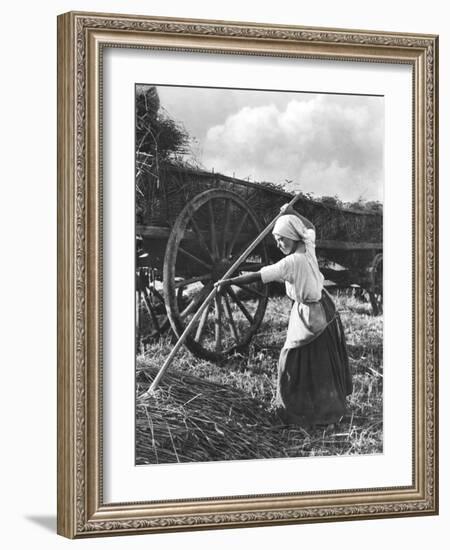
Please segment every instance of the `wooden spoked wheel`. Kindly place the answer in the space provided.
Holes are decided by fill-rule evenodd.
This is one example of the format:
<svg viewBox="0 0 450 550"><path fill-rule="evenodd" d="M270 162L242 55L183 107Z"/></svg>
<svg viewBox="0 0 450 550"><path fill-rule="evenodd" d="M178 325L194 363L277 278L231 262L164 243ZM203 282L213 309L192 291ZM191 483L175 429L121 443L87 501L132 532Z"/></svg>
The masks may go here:
<svg viewBox="0 0 450 550"><path fill-rule="evenodd" d="M221 279L234 262L261 231L257 218L247 203L238 194L225 190L212 189L201 193L192 199L179 214L173 227L167 243L164 263L163 280L164 298L170 322L178 338L213 288L214 282ZM218 294L201 315L184 343L196 356L213 361L219 361L248 344L260 325L265 312L268 296L267 287L260 282L249 285L229 286L223 294ZM258 270L268 263L267 250L262 242L231 276L237 276L246 272ZM181 307L176 295L179 288L183 288L183 302Z"/></svg>
<svg viewBox="0 0 450 550"><path fill-rule="evenodd" d="M382 253L379 253L373 258L370 270L370 286L369 295L373 314L376 315L381 314L383 310L383 257Z"/></svg>
<svg viewBox="0 0 450 550"><path fill-rule="evenodd" d="M150 268L144 267L140 267L136 273L136 341L137 347L147 344L153 339L165 332L170 326L165 306L164 299L160 291L157 290L154 283L151 279L150 272Z"/></svg>

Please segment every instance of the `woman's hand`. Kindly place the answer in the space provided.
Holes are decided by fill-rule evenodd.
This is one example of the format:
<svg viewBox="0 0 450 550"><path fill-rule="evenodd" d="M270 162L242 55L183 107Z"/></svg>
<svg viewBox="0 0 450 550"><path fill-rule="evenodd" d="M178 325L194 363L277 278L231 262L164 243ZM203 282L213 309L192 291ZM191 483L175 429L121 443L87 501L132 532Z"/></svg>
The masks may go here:
<svg viewBox="0 0 450 550"><path fill-rule="evenodd" d="M223 294L227 287L231 285L231 283L232 279L222 279L220 280L219 280L214 283L214 287L215 287L218 293Z"/></svg>
<svg viewBox="0 0 450 550"><path fill-rule="evenodd" d="M283 204L280 208L280 212L284 215L290 214L294 214L295 215L296 213L292 206L291 206L287 203L285 204Z"/></svg>

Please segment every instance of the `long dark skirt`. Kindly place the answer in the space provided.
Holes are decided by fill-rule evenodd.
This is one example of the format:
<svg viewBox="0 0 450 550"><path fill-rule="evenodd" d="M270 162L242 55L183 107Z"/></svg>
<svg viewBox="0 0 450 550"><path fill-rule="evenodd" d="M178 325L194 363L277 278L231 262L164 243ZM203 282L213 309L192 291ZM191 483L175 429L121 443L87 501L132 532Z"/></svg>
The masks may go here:
<svg viewBox="0 0 450 550"><path fill-rule="evenodd" d="M280 354L278 365L277 403L282 420L287 424L309 425L314 424L327 424L337 422L347 413L346 398L352 391L352 383L344 332L339 315L336 312L336 317L319 336L305 346L288 349L283 348ZM325 309L329 315L331 299L325 297Z"/></svg>

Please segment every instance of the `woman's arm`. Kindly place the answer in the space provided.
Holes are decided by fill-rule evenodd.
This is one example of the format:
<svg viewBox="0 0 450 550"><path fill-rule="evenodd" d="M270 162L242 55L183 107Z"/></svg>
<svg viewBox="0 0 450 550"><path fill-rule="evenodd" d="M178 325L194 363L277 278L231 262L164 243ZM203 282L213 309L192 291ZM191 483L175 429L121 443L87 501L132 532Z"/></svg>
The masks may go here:
<svg viewBox="0 0 450 550"><path fill-rule="evenodd" d="M310 220L300 214L292 207L289 207L287 204L282 206L280 210L284 214L296 215L299 219L300 218L303 223L307 229L313 229L315 232L315 227Z"/></svg>
<svg viewBox="0 0 450 550"><path fill-rule="evenodd" d="M221 292L228 286L235 284L237 285L242 284L246 284L261 281L261 275L259 271L255 272L252 272L232 278L224 279L218 281L213 285L219 290L217 291Z"/></svg>

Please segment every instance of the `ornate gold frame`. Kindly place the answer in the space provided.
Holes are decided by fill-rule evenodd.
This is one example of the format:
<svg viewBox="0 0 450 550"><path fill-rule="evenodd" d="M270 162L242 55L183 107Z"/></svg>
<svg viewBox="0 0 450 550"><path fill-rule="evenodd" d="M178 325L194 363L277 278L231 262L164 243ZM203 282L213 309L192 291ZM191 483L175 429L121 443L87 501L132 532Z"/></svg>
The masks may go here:
<svg viewBox="0 0 450 550"><path fill-rule="evenodd" d="M438 110L438 36L258 24L71 12L58 17L58 533L71 538L91 536L269 525L307 522L438 514L437 378L438 264L437 120ZM157 48L206 52L318 58L411 64L413 70L414 164L413 168L414 288L414 452L413 485L409 487L390 487L378 490L355 490L229 498L214 498L186 501L104 504L102 500L101 429L102 362L101 315L102 288L100 107L99 102L103 45L122 47Z"/></svg>

